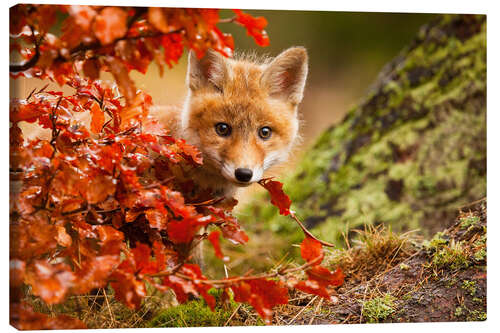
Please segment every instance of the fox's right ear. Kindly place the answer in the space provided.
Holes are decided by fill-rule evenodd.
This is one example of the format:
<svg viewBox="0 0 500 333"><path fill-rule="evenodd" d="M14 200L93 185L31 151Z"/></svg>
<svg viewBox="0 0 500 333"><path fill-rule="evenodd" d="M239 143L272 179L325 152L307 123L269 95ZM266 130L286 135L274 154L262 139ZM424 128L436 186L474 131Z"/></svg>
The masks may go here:
<svg viewBox="0 0 500 333"><path fill-rule="evenodd" d="M227 74L227 67L225 58L216 51L209 49L202 59L198 60L195 54L191 49L188 56L188 67L186 81L189 88L194 91L204 87L210 86L222 92L222 86Z"/></svg>
<svg viewBox="0 0 500 333"><path fill-rule="evenodd" d="M306 49L303 47L291 47L280 54L272 61L262 74L261 81L267 88L270 96L281 98L290 102L296 105L300 103L303 97L303 93L308 72L308 58Z"/></svg>

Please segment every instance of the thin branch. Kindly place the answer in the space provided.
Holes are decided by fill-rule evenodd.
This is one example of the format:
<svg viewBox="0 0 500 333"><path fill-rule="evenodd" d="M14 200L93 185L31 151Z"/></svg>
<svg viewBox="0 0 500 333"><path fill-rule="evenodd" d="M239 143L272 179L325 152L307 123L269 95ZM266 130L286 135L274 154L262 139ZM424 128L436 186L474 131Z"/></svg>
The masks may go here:
<svg viewBox="0 0 500 333"><path fill-rule="evenodd" d="M38 40L36 38L34 29L31 25L30 28L34 39L35 49L35 53L33 57L23 63L17 64L10 64L9 67L9 71L12 73L16 73L24 71L31 68L32 67L37 63L40 57L40 53L39 46L43 39L43 37Z"/></svg>
<svg viewBox="0 0 500 333"><path fill-rule="evenodd" d="M276 277L280 275L285 275L299 271L303 271L309 268L318 264L322 259L321 255L320 256L300 266L292 268L278 270L274 272L270 273L264 273L256 275L248 276L243 276L232 278L227 279L211 280L206 280L196 279L184 274L180 273L175 273L175 275L181 278L192 281L196 281L200 283L212 285L230 285L236 283L236 282L252 280L266 278L271 278ZM154 274L147 276L159 276L172 275L171 270L166 272L162 272Z"/></svg>
<svg viewBox="0 0 500 333"><path fill-rule="evenodd" d="M236 21L237 17L235 15L234 17L222 19L221 19L216 23L232 23Z"/></svg>
<svg viewBox="0 0 500 333"><path fill-rule="evenodd" d="M78 53L98 49L102 47L114 45L120 41L125 40L135 40L143 38L151 38L160 37L172 34L179 33L185 30L184 28L179 28L181 29L174 30L166 33L160 32L134 36L127 36L127 33L125 36L118 38L111 44L107 45L103 45L99 42L95 42L88 44L81 44L77 46L70 51L70 56L74 56Z"/></svg>
<svg viewBox="0 0 500 333"><path fill-rule="evenodd" d="M222 201L226 198L224 197L218 197L220 198L215 198L211 199L201 202L186 203L186 204L194 206L198 206L198 207L202 206L206 206L213 205Z"/></svg>
<svg viewBox="0 0 500 333"><path fill-rule="evenodd" d="M103 45L98 41L88 44L81 44L73 48L69 53L71 57L76 57L77 53L85 52L91 50L95 50L99 49L103 47L113 46L120 41L125 40L137 40L143 38L154 38L182 32L186 29L181 28L165 33L155 33L133 36L128 36L126 35L120 38L117 38L112 44L108 45ZM40 57L40 53L39 46L40 42L35 42L35 55L24 63L20 64L11 64L9 67L9 72L14 73L25 71L35 66L38 61ZM60 54L54 61L67 61L67 59Z"/></svg>
<svg viewBox="0 0 500 333"><path fill-rule="evenodd" d="M227 320L223 326L227 326L231 320L238 311L242 305L242 303L239 303L237 307L235 309L231 315Z"/></svg>
<svg viewBox="0 0 500 333"><path fill-rule="evenodd" d="M301 228L306 235L317 241L323 245L329 247L336 247L336 245L319 239L312 234L302 223L296 216L294 213L290 212L290 215L296 222Z"/></svg>

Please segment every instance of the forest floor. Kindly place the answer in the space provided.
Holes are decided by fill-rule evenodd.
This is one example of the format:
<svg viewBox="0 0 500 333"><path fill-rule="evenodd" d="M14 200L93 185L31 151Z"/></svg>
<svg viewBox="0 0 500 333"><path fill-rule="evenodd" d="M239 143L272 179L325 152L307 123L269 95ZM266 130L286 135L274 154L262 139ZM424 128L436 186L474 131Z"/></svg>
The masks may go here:
<svg viewBox="0 0 500 333"><path fill-rule="evenodd" d="M365 228L352 243L346 242L346 248L328 252L324 263L332 268L340 266L346 276L343 286L331 290L331 300L298 292L291 292L289 304L275 307L272 325L342 324L351 323L468 321L486 321L486 201L484 200L461 209L453 225L428 240L421 240L411 232L400 234L388 230L383 226ZM178 305L173 295L151 293L139 311L132 311L113 299L110 289L101 289L97 296L75 296L63 304L50 307L41 304L35 299L31 300L39 311L55 314L64 313L79 317L91 328L209 326L236 326L263 325L262 321L249 305L232 303L217 306L216 312L211 312L201 299Z"/></svg>

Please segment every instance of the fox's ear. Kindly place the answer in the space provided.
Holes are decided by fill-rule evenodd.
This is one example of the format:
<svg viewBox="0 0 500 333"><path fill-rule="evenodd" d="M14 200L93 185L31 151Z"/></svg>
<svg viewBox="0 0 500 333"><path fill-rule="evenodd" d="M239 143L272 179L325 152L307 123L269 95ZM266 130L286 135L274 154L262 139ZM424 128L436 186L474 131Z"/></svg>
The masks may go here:
<svg viewBox="0 0 500 333"><path fill-rule="evenodd" d="M226 61L222 55L213 50L209 49L201 60L198 60L194 52L191 50L188 56L188 67L186 81L189 88L193 91L197 90L203 87L211 86L222 91L222 85L227 75L227 68Z"/></svg>
<svg viewBox="0 0 500 333"><path fill-rule="evenodd" d="M308 71L308 58L306 49L303 47L293 47L284 51L275 58L264 71L261 78L261 83L267 87L270 96L282 98L294 104L298 104L302 101L304 89Z"/></svg>

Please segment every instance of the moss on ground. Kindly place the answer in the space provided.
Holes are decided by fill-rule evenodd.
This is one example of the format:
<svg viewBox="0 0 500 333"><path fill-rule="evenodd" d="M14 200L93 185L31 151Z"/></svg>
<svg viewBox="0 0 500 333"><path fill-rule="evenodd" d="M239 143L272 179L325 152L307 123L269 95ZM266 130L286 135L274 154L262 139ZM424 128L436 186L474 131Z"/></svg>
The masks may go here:
<svg viewBox="0 0 500 333"><path fill-rule="evenodd" d="M208 306L201 300L195 300L187 303L168 308L159 312L147 325L149 327L199 327L224 326L232 313L231 308L227 309L220 307L215 308L217 309L213 313Z"/></svg>
<svg viewBox="0 0 500 333"><path fill-rule="evenodd" d="M221 292L216 290L210 290L209 293L216 297L217 302L215 311L212 311L205 302L206 301L200 299L188 301L187 303L169 307L160 311L147 323L147 327L201 327L224 326L228 324L227 322L237 305L232 299L226 303L222 304L220 298Z"/></svg>
<svg viewBox="0 0 500 333"><path fill-rule="evenodd" d="M468 256L464 248L460 242L456 242L452 240L449 245L445 245L437 249L432 258L432 264L437 267L441 268L448 265L453 269L457 269L469 267L469 263Z"/></svg>
<svg viewBox="0 0 500 333"><path fill-rule="evenodd" d="M470 296L474 296L476 292L477 288L476 281L464 280L462 284L462 288L470 294Z"/></svg>
<svg viewBox="0 0 500 333"><path fill-rule="evenodd" d="M362 315L368 323L377 323L384 320L388 317L395 312L395 298L389 294L385 294L384 296L374 298L370 300L366 301L362 303Z"/></svg>

